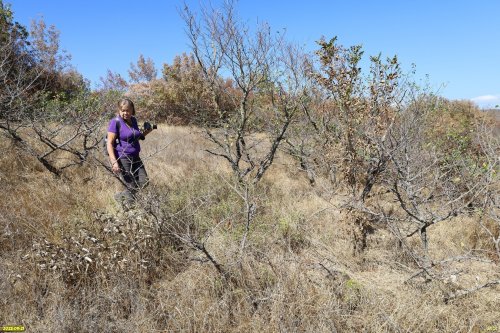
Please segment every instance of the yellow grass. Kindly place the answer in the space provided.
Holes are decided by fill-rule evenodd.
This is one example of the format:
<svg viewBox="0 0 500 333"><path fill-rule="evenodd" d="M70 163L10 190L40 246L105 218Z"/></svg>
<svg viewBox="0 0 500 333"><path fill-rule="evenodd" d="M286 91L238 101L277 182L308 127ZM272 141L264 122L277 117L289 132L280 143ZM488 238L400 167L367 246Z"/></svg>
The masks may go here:
<svg viewBox="0 0 500 333"><path fill-rule="evenodd" d="M224 161L205 152L207 144L199 129L187 127L161 126L142 143L142 154L151 182L139 207L131 212L122 213L112 199L120 184L100 167L89 165L71 170L65 179L55 179L34 160L19 153L1 137L0 176L0 231L1 264L0 271L0 324L24 324L29 332L413 332L500 332L500 300L498 287L485 288L466 296L445 302L446 296L459 290L470 289L499 278L499 266L494 262L466 261L449 264L442 272L450 275L448 279L425 281L421 276L408 280L418 269L402 252L395 237L381 224L366 236L366 249L359 251L353 250L360 228L341 206L346 197L326 190L326 181L318 179L319 189L310 188L307 178L284 155L279 157L253 193L257 209L245 248L241 250L245 219L244 202L233 188L230 168ZM480 233L475 216L462 216L429 228L430 254L435 260L464 255L471 249L484 249L488 241ZM229 275L221 276L203 252L195 248L187 236L199 241ZM157 199L156 216L145 213L152 201ZM417 249L420 245L417 235L408 242Z"/></svg>

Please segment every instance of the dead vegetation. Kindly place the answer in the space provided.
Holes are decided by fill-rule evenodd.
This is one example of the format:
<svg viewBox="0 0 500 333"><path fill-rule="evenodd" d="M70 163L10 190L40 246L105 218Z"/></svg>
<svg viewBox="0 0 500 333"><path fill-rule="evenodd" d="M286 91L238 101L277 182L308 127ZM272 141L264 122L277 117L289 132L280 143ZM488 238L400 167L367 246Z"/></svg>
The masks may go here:
<svg viewBox="0 0 500 333"><path fill-rule="evenodd" d="M132 74L140 118L165 112L164 118L201 125L196 127L161 126L144 141L141 155L152 181L129 211L123 212L111 198L121 184L110 174L106 158L97 150L104 111L108 111L119 91L92 92L84 87L71 96L34 85L46 68L26 65L24 49L31 50L24 29L10 22L13 14L1 7L8 38L2 39L0 102L3 112L0 116L0 259L0 323L23 324L29 331L106 332L140 331L241 332L500 332L500 285L499 158L498 122L481 113L474 105L463 101L447 101L416 85L400 68L397 58L370 57L369 75L361 74L362 46L342 47L335 38L319 41L316 55L304 55L265 25L255 30L247 28L234 14L234 3L228 0L220 11L205 8L199 17L186 8L183 15L194 53L164 68L164 82L157 80L154 66L143 58ZM124 89L116 76L109 75L109 87Z"/></svg>
<svg viewBox="0 0 500 333"><path fill-rule="evenodd" d="M342 207L343 195L331 196L326 200L312 191L305 175L290 168L288 156L280 156L255 192L257 210L241 256L241 240L246 231L244 201L233 188L231 168L201 150L203 139L190 128L167 127L152 135L145 153L155 152L155 146L167 142L171 144L146 162L155 184L142 197L140 209L120 214L110 200L116 183L101 170L87 166L73 171L81 179L93 172L93 177L88 182L56 180L33 159L19 157L2 140L2 239L2 302L1 321L21 323L33 331L178 331L233 331L242 332L311 331L435 332L442 331L490 331L498 325L500 304L495 283L499 278L498 266L487 253L489 234L480 226L481 215L458 216L430 227L432 236L428 251L433 254L435 280L415 273L419 270L408 249L419 249L419 236L412 236L402 244L386 226L373 224L363 229ZM469 252L476 260L465 257Z"/></svg>

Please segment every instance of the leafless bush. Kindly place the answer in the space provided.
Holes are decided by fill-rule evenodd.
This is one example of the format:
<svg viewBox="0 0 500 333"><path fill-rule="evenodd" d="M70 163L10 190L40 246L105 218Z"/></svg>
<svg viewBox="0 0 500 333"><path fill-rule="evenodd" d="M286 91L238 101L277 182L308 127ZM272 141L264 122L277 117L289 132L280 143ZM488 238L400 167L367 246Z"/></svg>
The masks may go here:
<svg viewBox="0 0 500 333"><path fill-rule="evenodd" d="M55 175L60 176L64 169L84 162L100 140L97 135L101 125L99 100L82 87L73 87L74 93L79 95L67 99L58 95L58 91L52 89L57 85L51 85L51 80L57 80L65 67L62 63L67 59L58 57L58 32L51 28L47 30L43 21L34 25L34 48L28 40L28 34L25 28L12 22L11 14L1 3L2 33L0 44L0 133L10 139L20 152L34 156L44 167ZM51 42L46 43L44 37Z"/></svg>
<svg viewBox="0 0 500 333"><path fill-rule="evenodd" d="M491 156L495 156L495 141L471 125L470 130L480 133L479 145L476 150L463 150L463 141L448 142L445 147L441 146L438 139L429 135L435 125L434 114L439 109L440 98L431 97L415 100L404 108L387 134L387 140L379 147L388 160L378 186L378 195L373 194L367 202L359 201L348 205L360 214L365 214L379 226L386 226L399 242L398 251L405 252L417 269L408 279L408 283L417 277L424 277L424 281L437 281L446 285L451 279L455 281L459 275L468 276L475 274L474 270L465 269L463 263L482 262L491 264L490 260L478 249L464 247L461 252L455 255L448 256L429 251L429 232L439 223L460 223L461 219L466 216L477 219L485 232L492 240L494 245L497 239L490 219L487 228L484 222L489 210L495 203L491 200L495 182L497 164ZM463 278L461 283L455 284L455 290L444 293L443 300L449 302L486 288L494 288L498 283L498 278L493 275L481 284L472 284ZM415 247L415 242L408 242L416 234L420 234L422 248Z"/></svg>
<svg viewBox="0 0 500 333"><path fill-rule="evenodd" d="M253 184L258 182L272 163L278 147L283 140L294 115L300 106L303 90L303 60L297 49L285 43L283 36L272 34L268 25L264 25L258 28L254 35L237 19L232 2L227 2L221 12L213 11L204 11L200 22L186 6L183 15L194 56L201 68L204 78L209 84L212 101L211 107L219 116L215 129L206 126L207 137L214 143L214 148L207 151L228 160L239 182L251 176ZM257 132L267 133L270 144L259 157L256 148L257 142L252 136ZM220 102L226 97L234 99L237 110L230 112L221 108ZM219 78L228 74L234 83L236 91L230 91L231 95L227 97L227 89L225 81Z"/></svg>
<svg viewBox="0 0 500 333"><path fill-rule="evenodd" d="M499 180L500 166L500 142L498 136L494 136L492 127L481 123L476 132L477 140L484 155L484 159L479 167L481 175L479 186L483 189L482 198L482 204L478 208L480 211L479 223L481 227L486 233L492 242L496 251L497 261L500 261L500 184Z"/></svg>
<svg viewBox="0 0 500 333"><path fill-rule="evenodd" d="M457 174L465 170L461 160L448 160L434 147L427 141L425 129L430 126L426 118L432 105L425 104L410 106L401 120L393 129L389 135L388 144L388 155L391 162L391 171L385 180L408 219L405 234L409 237L419 231L425 249L427 249L427 228L432 225L456 216L464 210L474 198L478 191L477 185L464 191L458 184Z"/></svg>
<svg viewBox="0 0 500 333"><path fill-rule="evenodd" d="M344 49L334 38L329 41L319 40L318 63L311 62L311 77L317 86L312 91L313 107L305 108L300 125L309 124L306 129L300 129L295 132L309 135L288 138L289 150L301 161L301 167L307 171L310 182L314 184L316 175L340 174L351 192L343 205L354 225L353 240L355 249L365 249L367 236L378 228L388 228L421 271L436 277L439 269L427 272L433 265L443 267L428 256L428 229L432 226L470 212L481 203L486 187L481 182L485 175L479 168L484 158L471 149L469 130L473 130L474 120L474 110L463 103L449 103L413 83L410 76L402 73L396 56L383 62L380 56L370 58L371 66L368 77L362 76L359 63L363 54L360 45ZM435 121L444 108L452 119L463 117L454 122L459 125L443 133L440 123ZM422 249L417 249L406 241L418 233L421 238ZM461 261L466 257L472 260L477 257L470 253L459 256ZM331 177L335 186L339 185L338 177Z"/></svg>
<svg viewBox="0 0 500 333"><path fill-rule="evenodd" d="M38 100L30 106L31 112L23 117L22 110L17 110L1 120L0 127L3 132L19 150L19 152L28 154L34 157L48 170L56 176L60 176L63 170L74 165L80 165L89 159L90 153L98 148L101 140L103 117L100 113L101 107L97 98L83 95L82 100L74 100L69 103L51 102L40 105L34 104L43 102Z"/></svg>
<svg viewBox="0 0 500 333"><path fill-rule="evenodd" d="M244 231L241 238L240 251L240 258L243 256L257 207L254 195L256 186L273 162L279 147L285 139L287 131L304 98L304 59L298 49L286 43L282 35L273 33L267 24L258 27L254 34L239 21L234 11L234 3L230 1L225 3L221 11L211 10L203 10L201 19L197 19L186 5L183 14L194 57L201 70L204 81L208 83L208 91L211 98L210 113L217 115L216 122L204 124L205 134L212 145L206 151L227 161L231 167L235 180L234 185L229 185L231 190L242 200L244 216ZM236 110L225 110L222 102L229 99ZM233 83L232 90L228 86L224 76L228 76ZM200 250L204 251L203 243L198 243Z"/></svg>

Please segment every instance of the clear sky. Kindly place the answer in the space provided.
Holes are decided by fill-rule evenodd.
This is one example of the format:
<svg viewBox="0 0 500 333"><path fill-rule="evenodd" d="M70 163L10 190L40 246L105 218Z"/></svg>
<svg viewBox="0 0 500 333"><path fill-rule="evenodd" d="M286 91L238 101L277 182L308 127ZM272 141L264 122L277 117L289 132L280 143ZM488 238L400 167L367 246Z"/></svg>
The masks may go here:
<svg viewBox="0 0 500 333"><path fill-rule="evenodd" d="M316 48L315 41L324 35L327 39L338 35L338 42L345 46L362 44L366 56L380 53L384 56L397 55L404 68L409 70L413 62L420 77L428 75L432 88L442 96L452 99L472 99L481 107L493 107L500 103L500 0L388 0L368 1L312 0L304 1L240 0L237 4L238 14L250 27L266 20L275 31L286 29L287 40L303 45L305 50L313 52ZM131 62L136 62L140 54L152 58L160 72L163 63L171 63L174 57L190 50L184 30L185 26L178 12L184 2L180 0L145 0L141 1L119 0L3 0L11 5L16 20L27 27L32 20L42 17L48 25L55 25L61 33L61 46L73 56L72 65L95 85L108 69L126 76ZM208 1L188 0L185 2L195 11ZM213 0L212 4L216 7L220 0Z"/></svg>

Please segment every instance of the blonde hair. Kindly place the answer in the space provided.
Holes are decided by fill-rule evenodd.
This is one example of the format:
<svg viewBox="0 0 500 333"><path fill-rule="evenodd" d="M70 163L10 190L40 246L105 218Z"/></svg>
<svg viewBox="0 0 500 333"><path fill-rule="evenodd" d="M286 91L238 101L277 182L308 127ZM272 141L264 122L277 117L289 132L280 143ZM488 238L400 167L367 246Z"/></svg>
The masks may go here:
<svg viewBox="0 0 500 333"><path fill-rule="evenodd" d="M130 99L126 98L122 98L118 103L118 108L120 111L123 106L128 106L132 108L132 115L135 115L136 113L134 104Z"/></svg>

